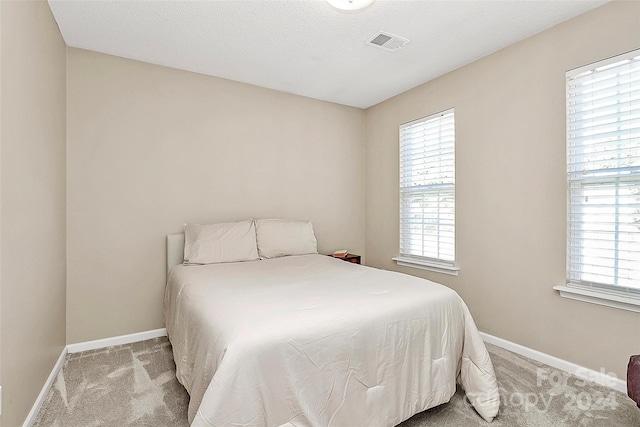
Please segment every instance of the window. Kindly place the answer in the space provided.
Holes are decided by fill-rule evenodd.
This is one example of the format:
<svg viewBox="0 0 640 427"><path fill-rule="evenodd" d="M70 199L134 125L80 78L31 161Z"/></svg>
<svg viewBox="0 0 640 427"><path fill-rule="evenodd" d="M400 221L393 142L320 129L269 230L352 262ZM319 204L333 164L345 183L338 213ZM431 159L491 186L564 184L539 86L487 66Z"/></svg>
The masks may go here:
<svg viewBox="0 0 640 427"><path fill-rule="evenodd" d="M393 259L400 265L421 268L456 275L458 270L454 265L455 257L455 139L454 110L452 109L401 125L399 129L400 161L399 189L400 193L400 246L399 257Z"/></svg>
<svg viewBox="0 0 640 427"><path fill-rule="evenodd" d="M629 306L625 308L640 312L640 50L632 52L567 72L566 77L567 127L568 223L567 250L567 288L581 289L592 296L605 294Z"/></svg>

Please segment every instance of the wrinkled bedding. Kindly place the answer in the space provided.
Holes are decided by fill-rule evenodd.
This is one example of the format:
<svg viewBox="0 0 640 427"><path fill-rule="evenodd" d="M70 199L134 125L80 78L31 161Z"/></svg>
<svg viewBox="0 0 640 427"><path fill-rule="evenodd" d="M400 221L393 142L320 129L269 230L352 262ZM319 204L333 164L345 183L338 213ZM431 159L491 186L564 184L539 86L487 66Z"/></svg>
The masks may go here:
<svg viewBox="0 0 640 427"><path fill-rule="evenodd" d="M476 411L489 422L497 415L499 404L498 388L489 355L466 306L457 293L447 287L412 276L356 265L321 255L303 255L251 262L174 267L169 273L164 304L167 332L173 348L177 378L190 394L189 421L192 427L227 426L368 426L394 426L421 411L449 401L456 389L456 379L461 384Z"/></svg>

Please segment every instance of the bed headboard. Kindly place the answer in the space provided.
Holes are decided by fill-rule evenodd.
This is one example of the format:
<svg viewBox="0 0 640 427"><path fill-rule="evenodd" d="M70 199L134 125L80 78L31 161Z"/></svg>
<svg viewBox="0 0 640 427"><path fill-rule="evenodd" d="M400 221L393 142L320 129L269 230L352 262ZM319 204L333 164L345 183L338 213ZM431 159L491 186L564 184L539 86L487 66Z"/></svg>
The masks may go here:
<svg viewBox="0 0 640 427"><path fill-rule="evenodd" d="M185 237L183 233L179 233L177 234L171 234L167 235L167 274L172 267L179 264L182 264L184 259L184 253Z"/></svg>

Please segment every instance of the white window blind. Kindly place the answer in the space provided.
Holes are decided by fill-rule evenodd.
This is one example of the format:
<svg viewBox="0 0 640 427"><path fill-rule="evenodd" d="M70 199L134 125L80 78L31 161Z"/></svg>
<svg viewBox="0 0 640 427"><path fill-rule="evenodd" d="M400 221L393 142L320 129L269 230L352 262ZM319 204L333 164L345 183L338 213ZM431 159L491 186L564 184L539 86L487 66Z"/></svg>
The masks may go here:
<svg viewBox="0 0 640 427"><path fill-rule="evenodd" d="M620 56L567 72L566 79L567 119L568 211L567 266L568 286L573 285L635 293L640 291L640 49Z"/></svg>
<svg viewBox="0 0 640 427"><path fill-rule="evenodd" d="M431 262L453 266L455 258L455 143L454 110L450 109L400 126L400 259Z"/></svg>

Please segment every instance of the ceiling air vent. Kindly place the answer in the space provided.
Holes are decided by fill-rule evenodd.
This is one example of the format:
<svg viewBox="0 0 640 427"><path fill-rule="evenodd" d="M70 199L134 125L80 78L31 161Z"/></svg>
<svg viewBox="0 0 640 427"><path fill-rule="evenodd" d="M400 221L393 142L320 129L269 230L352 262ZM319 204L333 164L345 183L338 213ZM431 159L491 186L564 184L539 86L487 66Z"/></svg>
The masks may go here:
<svg viewBox="0 0 640 427"><path fill-rule="evenodd" d="M385 50L392 51L397 51L403 46L411 40L391 34L380 31L373 36L365 42L365 44L376 47L381 48Z"/></svg>

